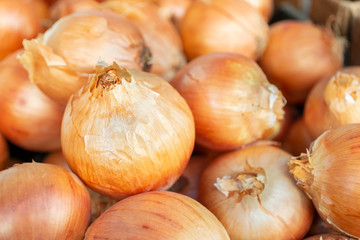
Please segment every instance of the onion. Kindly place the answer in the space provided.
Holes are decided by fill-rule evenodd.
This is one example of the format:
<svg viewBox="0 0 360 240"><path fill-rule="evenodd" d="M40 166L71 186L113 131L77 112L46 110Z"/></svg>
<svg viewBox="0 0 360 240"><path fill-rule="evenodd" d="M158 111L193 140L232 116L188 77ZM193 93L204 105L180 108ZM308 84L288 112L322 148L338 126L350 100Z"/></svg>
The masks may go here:
<svg viewBox="0 0 360 240"><path fill-rule="evenodd" d="M64 110L64 106L61 105L49 98L38 89L36 85L30 82L26 71L15 57L23 51L19 51L11 54L0 63L0 111L1 115L0 122L0 130L8 140L19 147L32 151L51 151L61 148L60 138L61 124Z"/></svg>
<svg viewBox="0 0 360 240"><path fill-rule="evenodd" d="M230 239L224 228L212 213L196 201L186 196L175 193L163 191L155 191L151 192L143 193L122 200L109 209L94 222L88 229L86 233L85 240L100 239L131 239L182 240L186 239L199 240L201 239L214 240Z"/></svg>
<svg viewBox="0 0 360 240"><path fill-rule="evenodd" d="M359 159L360 155L359 141L360 131L360 124L348 124L333 129L326 132L316 139L307 153L292 159L289 164L292 174L297 181L297 185L306 192L313 202L320 216L335 229L349 236L360 238L360 209L359 205L360 197L360 177L359 173L360 169Z"/></svg>
<svg viewBox="0 0 360 240"><path fill-rule="evenodd" d="M117 200L104 196L88 188L89 194L90 194L91 204L91 222L92 222L97 218L106 210L110 207L117 202ZM57 151L49 154L44 158L43 162L45 163L57 165L62 167L70 171L72 171L67 163L65 158L61 151Z"/></svg>
<svg viewBox="0 0 360 240"><path fill-rule="evenodd" d="M306 126L303 118L302 117L298 119L292 124L292 125L284 141L283 146L284 149L293 155L299 155L303 152L306 152L306 149L308 149L311 143L314 139L311 136Z"/></svg>
<svg viewBox="0 0 360 240"><path fill-rule="evenodd" d="M136 26L126 19L116 14L109 11L102 11L90 10L72 14L59 20L48 30L42 35L37 38L30 41L24 41L25 52L20 59L23 65L29 73L30 79L37 84L40 89L46 94L59 102L66 103L72 94L81 88L88 80L89 74L94 73L96 64L99 59L110 62L115 61L120 65L128 68L141 69L148 69L151 57L140 32Z"/></svg>
<svg viewBox="0 0 360 240"><path fill-rule="evenodd" d="M286 104L283 109L285 113L283 118L282 121L280 129L278 133L273 139L274 141L283 142L287 135L290 130L291 127L294 122L302 113L302 109L297 108L297 107L292 105Z"/></svg>
<svg viewBox="0 0 360 240"><path fill-rule="evenodd" d="M295 20L283 20L270 26L270 38L266 49L259 62L260 66L268 77L270 82L278 86L283 93L286 99L291 103L302 104L311 88L319 81L323 78L330 76L342 67L344 47L342 41L338 39L328 30L314 25L310 22L303 22Z"/></svg>
<svg viewBox="0 0 360 240"><path fill-rule="evenodd" d="M307 197L295 184L289 173L287 164L291 157L288 153L276 147L263 145L252 146L221 155L214 160L204 171L200 182L199 195L199 201L215 215L225 227L231 239L301 239L306 233L310 227L313 215L313 207L311 202Z"/></svg>
<svg viewBox="0 0 360 240"><path fill-rule="evenodd" d="M23 39L29 39L34 37L40 32L41 28L40 18L36 13L34 6L30 2L26 0L19 0L15 1L1 0L0 3L0 60L4 58L9 54L21 48Z"/></svg>
<svg viewBox="0 0 360 240"><path fill-rule="evenodd" d="M274 137L278 133L284 114L283 107L285 103L281 93L274 85L269 84L264 74L257 64L252 60L238 54L232 53L212 53L197 58L186 65L177 73L170 83L174 86L185 99L189 105L194 116L196 128L196 143L210 149L223 150L229 150L259 139L265 139Z"/></svg>
<svg viewBox="0 0 360 240"><path fill-rule="evenodd" d="M152 55L152 66L150 72L158 75L169 81L174 75L186 62L183 52L181 39L175 27L169 21L162 18L158 13L156 8L149 2L142 0L108 0L103 3L103 7L104 7L124 16L135 24L139 28Z"/></svg>
<svg viewBox="0 0 360 240"><path fill-rule="evenodd" d="M54 21L71 14L73 13L87 10L100 9L100 7L99 3L95 0L57 0L51 7L50 11L51 19Z"/></svg>
<svg viewBox="0 0 360 240"><path fill-rule="evenodd" d="M89 195L85 187L82 183L75 175L64 169L54 165L33 162L21 164L0 172L0 217L2 220L0 224L0 239L10 239L14 240L33 239L65 239L69 240L82 239L90 220L90 200Z"/></svg>
<svg viewBox="0 0 360 240"><path fill-rule="evenodd" d="M360 66L352 66L343 68L331 77L323 79L321 82L317 83L311 91L305 103L304 118L306 125L313 139L315 139L328 129L351 123L360 123L360 113L358 109L360 107L358 97L360 94Z"/></svg>
<svg viewBox="0 0 360 240"><path fill-rule="evenodd" d="M336 234L320 234L318 235L317 235L305 238L304 240L356 240L353 238L342 235Z"/></svg>
<svg viewBox="0 0 360 240"><path fill-rule="evenodd" d="M234 0L199 0L192 3L189 7L181 23L180 32L183 42L185 53L189 61L199 56L215 52L233 52L241 54L253 59L257 59L264 51L268 40L269 29L267 24L260 14L252 7L244 1Z"/></svg>
<svg viewBox="0 0 360 240"><path fill-rule="evenodd" d="M190 109L183 98L163 79L153 74L121 68L115 63L108 67L98 63L97 68L97 73L92 76L88 84L69 100L64 115L62 126L62 150L71 169L93 190L110 197L120 199L126 196L146 191L167 189L179 178L189 159L193 149L195 137L194 122Z"/></svg>
<svg viewBox="0 0 360 240"><path fill-rule="evenodd" d="M9 151L8 146L6 140L0 132L0 171L4 169L6 164L6 160L8 159L9 155Z"/></svg>
<svg viewBox="0 0 360 240"><path fill-rule="evenodd" d="M319 235L320 234L337 234L339 233L332 228L331 228L329 224L322 219L317 213L316 214L315 212L313 221L309 230L307 233L307 236Z"/></svg>
<svg viewBox="0 0 360 240"><path fill-rule="evenodd" d="M266 21L269 21L272 15L274 6L274 0L243 0L245 1L250 5L260 12L260 13Z"/></svg>

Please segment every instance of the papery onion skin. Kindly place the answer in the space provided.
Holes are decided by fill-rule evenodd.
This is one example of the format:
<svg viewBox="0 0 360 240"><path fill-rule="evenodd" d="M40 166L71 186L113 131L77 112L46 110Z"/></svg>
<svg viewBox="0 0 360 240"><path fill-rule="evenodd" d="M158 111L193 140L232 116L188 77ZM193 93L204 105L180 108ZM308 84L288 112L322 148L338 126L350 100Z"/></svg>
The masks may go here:
<svg viewBox="0 0 360 240"><path fill-rule="evenodd" d="M61 148L60 136L61 128L61 123L65 106L59 104L48 97L44 93L38 89L36 85L29 80L28 74L16 57L23 52L20 50L8 56L0 64L0 110L1 114L0 123L0 130L9 141L21 148L32 151L49 151L56 150Z"/></svg>
<svg viewBox="0 0 360 240"><path fill-rule="evenodd" d="M240 239L300 239L306 234L311 224L313 215L313 206L310 200L295 184L289 173L287 164L292 155L276 147L263 145L251 146L246 148L223 154L216 158L204 171L200 182L199 195L199 202L209 209L222 223L226 229L231 239L235 240ZM221 185L227 181L231 181L239 186L231 191L226 189L226 185ZM243 182L240 177L245 177ZM245 187L240 191L240 186ZM256 176L256 180L251 178Z"/></svg>
<svg viewBox="0 0 360 240"><path fill-rule="evenodd" d="M315 140L310 150L306 153L292 159L289 164L291 173L297 181L297 185L311 198L320 216L336 230L353 237L360 238L360 230L358 227L360 224L360 209L359 205L360 197L360 175L358 174L360 170L359 160L360 152L359 144L360 128L360 124L348 124L330 130L324 133Z"/></svg>
<svg viewBox="0 0 360 240"><path fill-rule="evenodd" d="M165 191L153 191L135 195L122 200L113 206L96 220L88 229L86 233L85 240L100 239L111 239L115 240L126 239L173 240L182 240L186 239L197 240L203 239L214 240L230 239L224 228L214 215L198 202L184 195Z"/></svg>
<svg viewBox="0 0 360 240"><path fill-rule="evenodd" d="M304 120L308 130L313 139L315 139L323 133L331 128L334 128L346 124L360 122L360 117L358 117L357 111L347 109L343 106L340 108L342 112L341 117L333 115L333 110L329 107L331 102L338 103L336 95L331 97L327 101L325 97L325 90L329 84L332 79L339 77L338 75L342 73L351 74L359 78L359 79L353 79L353 83L359 82L360 77L360 66L347 66L338 71L334 76L324 79L315 85L309 94L306 100L304 110ZM337 90L333 92L340 96L340 89L346 89L346 84L345 80L343 84L338 84L335 82L331 83L336 85ZM358 90L353 88L353 95L356 96L356 92L360 92L360 88ZM357 99L355 96L355 100Z"/></svg>
<svg viewBox="0 0 360 240"><path fill-rule="evenodd" d="M97 65L98 71L84 88L71 98L67 105L64 115L62 126L62 149L70 168L92 189L107 196L118 199L145 191L167 189L179 178L189 159L193 149L195 138L194 122L192 114L186 102L174 88L163 79L153 74L139 71L119 68L115 63L109 67Z"/></svg>
<svg viewBox="0 0 360 240"><path fill-rule="evenodd" d="M189 105L194 116L196 128L196 143L210 149L219 150L230 150L259 139L266 139L274 137L279 131L284 114L283 107L285 103L281 93L276 87L268 82L265 75L255 61L238 54L232 53L212 53L197 58L186 65L180 70L170 82L185 99Z"/></svg>
<svg viewBox="0 0 360 240"><path fill-rule="evenodd" d="M161 18L155 6L149 2L142 0L107 0L102 5L105 9L109 9L123 16L131 21L138 27L142 34L146 43L149 48L152 55L152 66L150 72L160 76L169 81L175 74L186 62L180 36L175 27L167 20Z"/></svg>
<svg viewBox="0 0 360 240"><path fill-rule="evenodd" d="M73 240L82 239L88 226L90 218L90 200L89 195L84 185L75 175L60 167L48 164L32 162L16 165L6 170L0 171L0 217L2 220L0 223L0 239L7 240L12 240L35 239L39 240L56 239L66 239Z"/></svg>
<svg viewBox="0 0 360 240"><path fill-rule="evenodd" d="M90 222L92 222L97 218L107 209L117 202L117 200L104 196L88 188L87 188L89 192L91 201L91 218ZM64 156L61 151L57 151L49 154L44 158L43 162L45 163L52 164L63 167L64 168L70 171L72 171L71 170Z"/></svg>
<svg viewBox="0 0 360 240"><path fill-rule="evenodd" d="M343 66L343 58L344 46L342 42L338 39L328 30L317 26L309 22L303 22L296 20L284 20L275 23L270 26L270 36L268 44L259 62L261 67L267 76L270 82L276 85L283 93L285 97L290 103L303 104L308 93L315 84L322 79L331 76Z"/></svg>
<svg viewBox="0 0 360 240"><path fill-rule="evenodd" d="M317 235L305 238L304 240L355 240L355 238L352 238L347 236L336 234L320 234L318 235Z"/></svg>
<svg viewBox="0 0 360 240"><path fill-rule="evenodd" d="M180 34L183 42L184 50L189 61L199 56L215 52L232 52L241 54L255 60L262 54L265 49L268 40L269 30L268 25L259 13L245 1L233 0L201 0L193 2L189 7L180 25Z"/></svg>
<svg viewBox="0 0 360 240"><path fill-rule="evenodd" d="M0 60L4 58L9 54L21 48L23 39L30 39L36 36L41 30L41 25L39 16L37 16L34 6L30 2L25 0L11 1L5 0L1 0L0 3Z"/></svg>
<svg viewBox="0 0 360 240"><path fill-rule="evenodd" d="M0 171L5 168L6 160L7 160L9 156L9 152L8 145L5 138L3 136L0 131Z"/></svg>
<svg viewBox="0 0 360 240"><path fill-rule="evenodd" d="M121 66L133 69L141 69L148 70L151 66L151 54L145 45L144 40L139 30L133 23L117 14L108 11L90 10L71 14L59 20L48 30L42 35L37 38L30 41L24 41L25 52L20 58L22 65L28 70L31 81L35 82L40 89L50 97L64 104L69 100L70 96L82 87L88 80L89 75L95 72L95 66L99 58L104 61L110 62L115 61Z"/></svg>

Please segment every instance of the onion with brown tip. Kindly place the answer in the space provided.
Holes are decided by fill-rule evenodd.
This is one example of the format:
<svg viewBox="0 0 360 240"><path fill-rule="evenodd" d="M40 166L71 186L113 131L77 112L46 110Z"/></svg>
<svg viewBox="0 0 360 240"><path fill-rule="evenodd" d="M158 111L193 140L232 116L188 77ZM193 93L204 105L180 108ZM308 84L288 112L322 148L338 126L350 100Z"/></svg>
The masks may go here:
<svg viewBox="0 0 360 240"><path fill-rule="evenodd" d="M37 38L30 41L24 41L25 52L20 58L21 62L28 72L31 80L36 83L41 90L50 97L62 103L66 103L72 94L81 88L88 80L89 75L95 72L95 65L99 59L110 62L115 61L121 66L134 69L148 69L151 65L151 55L138 28L133 23L117 14L107 11L93 10L74 13L63 18L58 21L42 35Z"/></svg>
<svg viewBox="0 0 360 240"><path fill-rule="evenodd" d="M270 36L268 44L259 62L260 66L268 77L269 81L279 87L285 97L290 103L303 104L308 93L314 85L322 79L331 76L343 66L344 45L342 40L337 38L330 30L319 27L309 22L304 22L297 20L284 20L275 23L270 26Z"/></svg>
<svg viewBox="0 0 360 240"><path fill-rule="evenodd" d="M273 137L279 132L284 114L283 108L285 104L282 94L276 87L268 82L266 77L256 62L239 54L231 53L212 53L197 58L189 63L180 70L170 82L185 99L191 108L195 120L196 138L196 143L210 149L221 150L230 150L259 139L268 139Z"/></svg>
<svg viewBox="0 0 360 240"><path fill-rule="evenodd" d="M183 42L184 50L189 61L199 56L215 52L232 52L244 55L254 60L260 57L264 51L268 41L269 29L267 24L258 11L253 8L246 1L232 0L199 0L193 2L187 10L185 15L182 20L180 27L180 34Z"/></svg>
<svg viewBox="0 0 360 240"><path fill-rule="evenodd" d="M276 239L291 239L295 240L303 238L311 225L313 214L313 206L310 200L295 184L289 172L288 165L291 155L276 147L264 145L255 145L221 155L214 160L204 171L200 182L199 195L199 202L209 209L223 224L232 240L245 239L267 239L271 240Z"/></svg>
<svg viewBox="0 0 360 240"><path fill-rule="evenodd" d="M89 223L90 217L90 197L83 183L73 174L63 168L48 164L34 162L17 165L0 172L0 220L0 239L5 240L14 240L35 239L40 240L55 239L82 240Z"/></svg>
<svg viewBox="0 0 360 240"><path fill-rule="evenodd" d="M128 239L167 240L182 240L186 239L197 240L228 240L230 239L226 231L222 225L214 215L198 202L184 195L165 191L153 191L132 196L120 201L109 209L94 222L88 229L84 240L107 239L117 240Z"/></svg>
<svg viewBox="0 0 360 240"><path fill-rule="evenodd" d="M359 138L360 134L360 123L344 125L325 132L314 141L309 151L293 158L289 164L291 173L297 181L297 185L311 198L320 216L336 230L353 237L360 238L360 205L358 204L360 200L360 166L359 162L360 154Z"/></svg>
<svg viewBox="0 0 360 240"><path fill-rule="evenodd" d="M18 52L13 53L0 63L0 111L1 115L0 122L0 130L9 141L21 148L32 151L53 151L61 148L60 135L61 127L61 123L65 106L59 104L45 95L43 92L38 89L36 85L29 80L28 74L17 59L17 55L23 53L20 49Z"/></svg>
<svg viewBox="0 0 360 240"><path fill-rule="evenodd" d="M98 63L97 68L97 73L91 76L89 83L70 99L65 110L61 131L62 149L66 159L71 169L92 189L107 196L118 199L134 194L146 191L167 189L179 178L187 163L193 150L195 138L194 120L191 112L185 101L173 87L163 79L153 74L140 71L121 68L115 63L110 66Z"/></svg>

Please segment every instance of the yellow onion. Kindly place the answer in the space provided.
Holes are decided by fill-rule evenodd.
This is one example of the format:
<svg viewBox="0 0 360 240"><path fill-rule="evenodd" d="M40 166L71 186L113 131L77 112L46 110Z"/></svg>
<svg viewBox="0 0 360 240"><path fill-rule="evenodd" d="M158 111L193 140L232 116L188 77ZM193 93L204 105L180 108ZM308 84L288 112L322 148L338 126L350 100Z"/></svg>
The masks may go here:
<svg viewBox="0 0 360 240"><path fill-rule="evenodd" d="M260 13L266 21L269 21L272 15L274 6L274 0L243 0L245 1L250 5L260 12Z"/></svg>
<svg viewBox="0 0 360 240"><path fill-rule="evenodd" d="M223 224L232 240L243 239L301 239L306 233L311 225L313 214L313 206L310 200L296 185L288 171L288 165L291 155L276 147L267 145L255 145L221 155L214 160L204 171L200 182L199 195L198 200L215 215Z"/></svg>
<svg viewBox="0 0 360 240"><path fill-rule="evenodd" d="M150 72L158 75L169 81L174 75L186 62L182 47L182 43L179 34L173 25L169 21L162 18L158 13L156 7L151 4L150 2L142 0L107 0L102 5L104 8L109 9L125 17L134 23L139 28L152 55L152 66Z"/></svg>
<svg viewBox="0 0 360 240"><path fill-rule="evenodd" d="M94 222L88 229L85 236L85 240L106 239L136 239L159 240L182 240L186 239L197 240L221 240L230 239L224 228L215 216L203 206L193 199L178 193L163 191L153 191L132 196L120 201L109 209Z"/></svg>
<svg viewBox="0 0 360 240"><path fill-rule="evenodd" d="M276 87L268 82L266 77L256 62L239 54L231 53L212 53L197 58L189 63L180 70L170 82L186 100L190 107L195 118L196 140L197 144L204 146L210 149L223 150L229 150L259 139L265 139L272 138L279 132L284 113L283 108L285 103L281 93Z"/></svg>
<svg viewBox="0 0 360 240"><path fill-rule="evenodd" d="M343 55L344 49L343 42L333 35L331 31L315 25L310 22L303 22L296 20L284 20L270 25L270 36L268 44L259 62L261 67L267 76L270 82L279 87L288 101L292 103L302 104L311 88L319 81L324 78L332 75L342 67L343 63Z"/></svg>
<svg viewBox="0 0 360 240"><path fill-rule="evenodd" d="M9 152L8 145L6 141L6 140L0 132L0 171L5 168L6 162L9 156Z"/></svg>
<svg viewBox="0 0 360 240"><path fill-rule="evenodd" d="M295 156L295 155L299 155L303 152L306 152L306 149L308 149L311 143L314 139L311 136L308 130L304 121L303 117L301 117L296 120L291 126L284 140L283 144L283 148L290 153Z"/></svg>
<svg viewBox="0 0 360 240"><path fill-rule="evenodd" d="M36 85L29 80L28 74L22 66L16 56L23 52L20 50L8 56L0 64L0 111L1 115L0 122L0 130L9 141L21 148L32 151L51 151L61 148L60 136L61 128L61 123L65 107L46 96L43 92L38 89Z"/></svg>
<svg viewBox="0 0 360 240"><path fill-rule="evenodd" d="M76 12L83 11L87 10L100 9L100 7L99 3L95 0L58 0L53 4L51 6L50 12L51 18L54 22L55 21L61 18Z"/></svg>
<svg viewBox="0 0 360 240"><path fill-rule="evenodd" d="M292 159L289 164L292 174L296 180L299 187L305 191L312 200L320 216L335 229L346 235L360 238L360 209L359 205L360 197L360 177L359 173L360 169L359 159L360 155L359 139L360 133L360 123L344 125L327 131L316 139L308 152Z"/></svg>
<svg viewBox="0 0 360 240"><path fill-rule="evenodd" d="M320 234L318 235L317 235L305 238L304 240L355 240L355 238L348 237L343 235L335 234Z"/></svg>
<svg viewBox="0 0 360 240"><path fill-rule="evenodd" d="M73 174L63 168L48 164L32 162L16 165L6 170L0 171L0 219L2 219L0 226L0 239L5 240L18 240L31 239L44 240L53 239L82 240L90 219L90 200L89 195L83 183Z"/></svg>
<svg viewBox="0 0 360 240"><path fill-rule="evenodd" d="M117 202L117 200L107 197L96 192L88 188L89 194L90 194L91 204L91 222L92 222L97 218L106 210L110 207ZM43 162L45 163L57 165L62 167L70 171L71 171L70 167L68 165L64 156L61 151L57 151L49 154L44 158Z"/></svg>
<svg viewBox="0 0 360 240"><path fill-rule="evenodd" d="M121 68L115 63L108 67L101 62L97 66L97 73L91 76L90 82L69 100L63 118L61 139L63 152L70 167L91 189L110 197L118 199L145 191L167 189L179 178L189 159L193 149L195 137L194 122L190 109L183 98L163 79L153 74L140 71Z"/></svg>
<svg viewBox="0 0 360 240"><path fill-rule="evenodd" d="M99 59L110 62L115 61L121 66L136 69L149 69L151 57L140 32L136 26L128 20L110 11L90 10L75 13L63 18L58 21L48 30L37 38L30 41L24 41L25 53L20 57L21 62L29 73L31 81L35 82L42 91L50 97L62 103L66 103L72 94L81 88L87 81L90 74L96 72L94 67Z"/></svg>
<svg viewBox="0 0 360 240"><path fill-rule="evenodd" d="M326 78L316 84L309 94L305 104L304 113L304 119L307 127L313 139L315 139L328 129L337 127L341 125L360 122L360 113L358 109L360 105L360 101L357 100L360 95L360 66L352 66L350 67L344 67L330 78Z"/></svg>
<svg viewBox="0 0 360 240"><path fill-rule="evenodd" d="M257 59L264 51L268 40L269 29L267 24L260 14L252 7L244 1L234 0L199 0L193 2L189 7L181 23L180 32L183 43L186 56L190 60L202 55L215 52L233 52L241 54L253 59Z"/></svg>
<svg viewBox="0 0 360 240"><path fill-rule="evenodd" d="M9 54L21 48L23 39L29 39L35 37L41 30L41 26L40 19L36 12L36 10L33 5L29 1L25 0L10 1L8 0L0 0L0 60L4 58Z"/></svg>

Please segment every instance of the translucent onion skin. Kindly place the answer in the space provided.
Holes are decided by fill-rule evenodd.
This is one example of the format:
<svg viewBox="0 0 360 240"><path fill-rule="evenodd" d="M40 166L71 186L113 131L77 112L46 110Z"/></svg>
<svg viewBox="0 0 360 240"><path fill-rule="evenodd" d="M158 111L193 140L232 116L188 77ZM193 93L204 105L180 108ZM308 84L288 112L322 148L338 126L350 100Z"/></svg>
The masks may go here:
<svg viewBox="0 0 360 240"><path fill-rule="evenodd" d="M119 68L115 63L108 67L98 64L96 74L92 76L90 82L71 98L67 105L64 115L62 126L62 150L71 169L92 189L107 196L118 199L145 191L167 189L179 178L187 163L193 150L195 138L194 121L190 110L185 101L175 89L163 79L153 74L139 71Z"/></svg>
<svg viewBox="0 0 360 240"><path fill-rule="evenodd" d="M79 240L83 238L90 219L90 197L83 183L73 174L63 168L48 164L32 162L16 165L6 170L0 171L0 217L2 220L0 223L0 239L7 240L37 239L38 240L59 239Z"/></svg>
<svg viewBox="0 0 360 240"><path fill-rule="evenodd" d="M21 50L10 55L0 63L0 110L1 114L0 123L0 130L9 141L21 148L32 151L53 151L61 148L60 134L61 130L61 123L65 107L46 96L43 92L38 89L36 85L29 80L28 74L16 57L23 52Z"/></svg>
<svg viewBox="0 0 360 240"><path fill-rule="evenodd" d="M5 138L4 137L0 131L0 171L5 168L6 162L9 156L9 152L8 145Z"/></svg>
<svg viewBox="0 0 360 240"><path fill-rule="evenodd" d="M188 197L181 194L164 191L153 191L132 196L120 201L109 209L94 222L88 229L86 233L85 240L105 239L119 240L126 239L169 240L183 240L187 239L196 240L200 240L204 239L211 240L221 240L230 239L224 228L214 215L198 202Z"/></svg>
<svg viewBox="0 0 360 240"><path fill-rule="evenodd" d="M308 93L315 84L322 79L331 76L342 67L344 47L342 42L338 39L328 30L312 24L311 22L303 22L295 20L285 20L274 23L270 27L270 36L268 44L259 62L260 66L268 77L269 81L277 86L283 93L288 102L298 104L303 104Z"/></svg>
<svg viewBox="0 0 360 240"><path fill-rule="evenodd" d="M125 17L134 23L139 28L152 55L152 66L150 72L160 76L169 81L175 74L186 62L180 36L175 27L171 22L162 18L154 5L147 1L141 0L107 0L102 5L104 8L109 9Z"/></svg>
<svg viewBox="0 0 360 240"><path fill-rule="evenodd" d="M306 233L311 225L313 214L313 206L310 200L296 185L288 171L287 164L291 157L291 155L276 147L263 145L252 146L224 154L216 158L204 171L200 182L199 195L199 201L215 215L225 227L231 239L235 240L240 239L301 239Z"/></svg>
<svg viewBox="0 0 360 240"><path fill-rule="evenodd" d="M269 30L267 23L262 17L259 12L244 1L234 0L200 0L194 2L189 6L180 26L180 33L183 43L186 56L190 60L202 55L215 52L232 52L242 54L254 60L260 57L265 49L268 40Z"/></svg>
<svg viewBox="0 0 360 240"><path fill-rule="evenodd" d="M297 185L311 198L320 216L335 229L346 235L360 238L360 209L359 205L360 197L360 177L359 173L360 169L359 159L360 153L359 141L360 131L360 124L347 124L328 131L324 133L314 141L310 150L306 153L292 159L289 164L292 174L297 181Z"/></svg>
<svg viewBox="0 0 360 240"><path fill-rule="evenodd" d="M26 40L24 42L25 53L20 58L22 65L28 70L31 81L35 82L42 91L50 97L62 103L66 104L71 95L81 88L88 80L89 75L95 72L95 66L99 58L104 61L110 62L115 61L121 66L133 69L138 69L149 70L151 63L151 55L138 28L128 20L115 13L108 11L91 10L74 13L63 18L58 21L48 30L37 38L30 41Z"/></svg>
<svg viewBox="0 0 360 240"><path fill-rule="evenodd" d="M39 16L38 16L34 7L29 1L25 0L12 1L4 0L0 0L0 60L4 58L9 54L21 48L23 39L30 39L36 36L41 30L41 24Z"/></svg>
<svg viewBox="0 0 360 240"><path fill-rule="evenodd" d="M318 235L317 235L305 238L304 240L355 240L355 238L352 238L347 236L336 234L320 234Z"/></svg>
<svg viewBox="0 0 360 240"><path fill-rule="evenodd" d="M255 61L238 54L232 53L212 53L197 58L192 61L182 68L170 82L185 99L189 105L194 116L196 128L196 143L209 149L222 150L229 150L259 139L266 139L274 137L279 131L284 114L283 107L285 103L281 93L276 87L268 82L265 75Z"/></svg>
<svg viewBox="0 0 360 240"><path fill-rule="evenodd" d="M360 113L358 110L359 103L356 96L360 94L360 87L358 86L360 83L360 66L347 66L338 71L337 73L330 77L324 79L315 85L309 94L306 100L304 110L304 120L308 130L313 139L315 139L323 133L331 128L334 128L346 124L360 122ZM343 73L352 75L350 76L346 75L340 76ZM354 96L350 97L355 101L351 101L348 96ZM328 87L327 95L324 93ZM328 88L330 85L332 89Z"/></svg>
<svg viewBox="0 0 360 240"><path fill-rule="evenodd" d="M264 18L267 21L269 21L272 16L274 8L274 0L245 0L246 2L260 12L260 13Z"/></svg>

